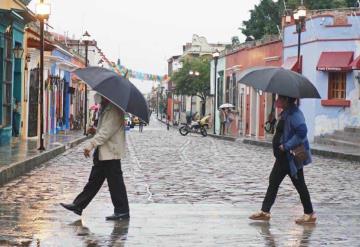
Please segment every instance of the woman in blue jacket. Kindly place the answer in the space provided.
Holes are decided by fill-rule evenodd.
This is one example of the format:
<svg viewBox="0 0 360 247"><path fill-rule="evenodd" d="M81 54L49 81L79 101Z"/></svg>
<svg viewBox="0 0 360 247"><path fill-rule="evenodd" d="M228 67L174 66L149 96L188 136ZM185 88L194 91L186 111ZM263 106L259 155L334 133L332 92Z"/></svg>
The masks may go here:
<svg viewBox="0 0 360 247"><path fill-rule="evenodd" d="M303 114L299 108L295 105L296 99L284 96L279 96L277 100L278 107L283 109L276 130L273 140L273 149L276 160L269 178L269 185L263 202L261 211L250 216L249 218L253 220L270 220L271 217L270 210L274 202L280 185L287 174L288 174L300 197L304 210L304 215L295 221L297 224L316 223L316 217L314 213L309 193L304 179L303 166L312 163L309 143L307 137L307 128ZM308 158L303 162L296 162L292 154L292 150L303 143Z"/></svg>

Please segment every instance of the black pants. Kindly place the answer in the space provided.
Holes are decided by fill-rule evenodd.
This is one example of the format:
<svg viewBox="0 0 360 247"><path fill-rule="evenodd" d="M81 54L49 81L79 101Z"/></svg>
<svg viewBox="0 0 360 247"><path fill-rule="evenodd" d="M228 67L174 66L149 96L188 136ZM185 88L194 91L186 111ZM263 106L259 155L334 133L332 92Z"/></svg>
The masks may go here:
<svg viewBox="0 0 360 247"><path fill-rule="evenodd" d="M20 114L16 112L13 112L13 116L12 129L12 136L16 136L15 137L19 136L19 128L17 123L20 116Z"/></svg>
<svg viewBox="0 0 360 247"><path fill-rule="evenodd" d="M269 185L262 206L262 211L266 212L270 212L271 207L275 201L279 187L286 175L290 177L292 182L300 196L301 201L304 209L304 214L309 214L313 213L313 210L309 192L305 183L303 169L298 170L297 178L291 177L290 175L290 171L286 157L281 159L277 159L271 172L269 179Z"/></svg>
<svg viewBox="0 0 360 247"><path fill-rule="evenodd" d="M99 161L97 157L97 152L95 152L94 158L94 162L88 182L81 193L76 197L73 203L80 209L85 209L87 206L95 196L102 186L102 185L106 178L108 183L112 202L114 206L114 213L125 213L129 212L129 208L127 195L126 188L124 182L121 168L121 164L120 160L113 160Z"/></svg>

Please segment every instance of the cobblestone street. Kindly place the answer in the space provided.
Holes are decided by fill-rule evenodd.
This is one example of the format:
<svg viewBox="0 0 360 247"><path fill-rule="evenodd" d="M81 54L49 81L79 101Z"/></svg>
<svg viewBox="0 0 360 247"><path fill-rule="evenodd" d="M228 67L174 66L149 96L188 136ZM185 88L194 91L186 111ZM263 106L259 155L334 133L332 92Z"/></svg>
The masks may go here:
<svg viewBox="0 0 360 247"><path fill-rule="evenodd" d="M268 224L254 224L247 219L250 213L259 210L268 182L268 177L274 160L270 149L243 144L239 142L228 142L194 134L184 137L173 129L167 132L166 127L153 118L150 126L145 127L143 133L139 133L136 128L127 133L128 153L122 164L129 197L131 212L131 222L106 223L104 217L112 212L110 196L105 184L79 221L78 216L64 210L59 206L59 202L70 202L79 193L86 182L91 168L91 159L85 159L82 154L83 145L73 148L23 177L13 181L0 188L0 246L16 245L25 246L323 246L360 246L360 164L315 156L313 164L305 168L305 176L318 218L318 224L314 227L296 226L293 219L303 213L299 198L288 177L281 186L274 208L272 221Z"/></svg>

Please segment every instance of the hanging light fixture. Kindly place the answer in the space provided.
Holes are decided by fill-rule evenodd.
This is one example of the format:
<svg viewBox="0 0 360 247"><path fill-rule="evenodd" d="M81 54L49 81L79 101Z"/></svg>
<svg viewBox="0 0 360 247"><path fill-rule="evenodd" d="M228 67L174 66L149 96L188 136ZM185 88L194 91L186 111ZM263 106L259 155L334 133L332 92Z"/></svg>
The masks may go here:
<svg viewBox="0 0 360 247"><path fill-rule="evenodd" d="M24 50L20 45L16 45L13 49L14 57L17 59L21 59L23 56Z"/></svg>

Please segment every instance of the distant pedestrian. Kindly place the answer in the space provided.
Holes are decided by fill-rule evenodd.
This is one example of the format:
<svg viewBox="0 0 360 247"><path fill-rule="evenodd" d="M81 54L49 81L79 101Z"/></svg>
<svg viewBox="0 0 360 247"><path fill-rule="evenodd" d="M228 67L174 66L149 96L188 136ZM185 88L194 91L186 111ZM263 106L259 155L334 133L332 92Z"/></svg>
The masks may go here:
<svg viewBox="0 0 360 247"><path fill-rule="evenodd" d="M139 120L139 132L143 132L143 130L144 122L141 120Z"/></svg>
<svg viewBox="0 0 360 247"><path fill-rule="evenodd" d="M85 157L90 157L90 152L95 149L93 156L93 165L88 182L81 193L75 199L71 204L60 203L63 207L81 216L83 211L95 196L101 187L105 179L107 179L112 202L114 206L114 214L105 218L108 220L129 219L129 207L127 193L122 174L121 165L121 160L125 154L125 143L124 112L100 95L96 94L96 101L101 101L101 105L98 126L95 134L95 129L90 129L89 132L95 135L87 144L84 150Z"/></svg>
<svg viewBox="0 0 360 247"><path fill-rule="evenodd" d="M20 122L21 110L21 106L19 101L15 98L14 97L13 108L13 113L12 130L12 134L14 137L18 137L19 135L19 127L18 123Z"/></svg>
<svg viewBox="0 0 360 247"><path fill-rule="evenodd" d="M226 134L229 134L229 129L231 129L230 127L234 120L234 115L230 108L226 110L226 119L225 124L226 130Z"/></svg>
<svg viewBox="0 0 360 247"><path fill-rule="evenodd" d="M307 128L303 114L299 108L295 104L296 99L283 96L278 96L277 105L281 107L283 111L280 116L273 139L273 152L276 160L269 178L269 185L262 206L261 211L250 216L249 218L253 220L270 220L270 210L276 198L279 187L286 175L288 174L300 197L304 210L304 215L294 221L298 224L311 223L316 223L316 217L312 205L309 192L304 179L303 166L304 166L312 162L311 157L309 143L307 139Z"/></svg>
<svg viewBox="0 0 360 247"><path fill-rule="evenodd" d="M226 109L222 108L220 110L220 135L225 135L225 128L226 120L227 116Z"/></svg>
<svg viewBox="0 0 360 247"><path fill-rule="evenodd" d="M167 130L170 130L170 115L168 115L166 119Z"/></svg>

